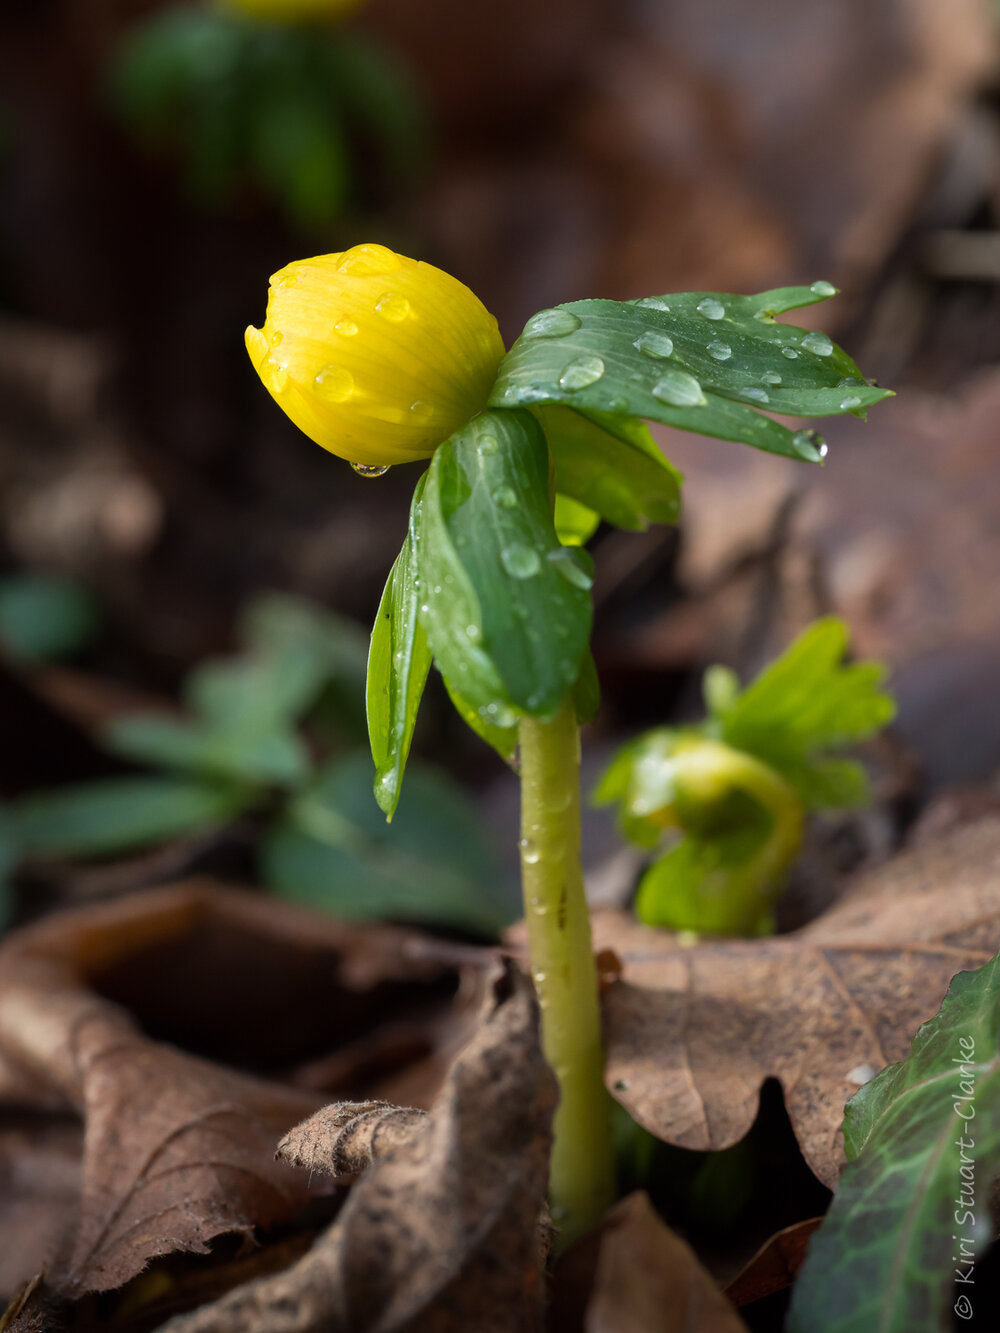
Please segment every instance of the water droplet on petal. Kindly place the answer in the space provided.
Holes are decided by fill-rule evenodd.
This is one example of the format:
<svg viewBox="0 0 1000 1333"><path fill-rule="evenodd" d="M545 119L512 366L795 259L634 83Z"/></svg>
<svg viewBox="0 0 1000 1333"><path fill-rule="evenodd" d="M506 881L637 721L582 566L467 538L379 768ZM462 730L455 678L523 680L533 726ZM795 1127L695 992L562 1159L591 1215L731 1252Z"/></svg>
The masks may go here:
<svg viewBox="0 0 1000 1333"><path fill-rule="evenodd" d="M709 355L718 361L724 361L729 359L732 354L732 348L727 344L718 340L712 342L707 345L707 350Z"/></svg>
<svg viewBox="0 0 1000 1333"><path fill-rule="evenodd" d="M703 405L707 402L699 382L691 374L678 370L669 370L657 381L652 390L653 396L667 404L680 407Z"/></svg>
<svg viewBox="0 0 1000 1333"><path fill-rule="evenodd" d="M665 334L655 331L648 330L635 340L633 344L640 352L649 357L659 359L669 358L673 354L674 346L672 338Z"/></svg>
<svg viewBox="0 0 1000 1333"><path fill-rule="evenodd" d="M434 410L432 405L426 401L422 400L417 400L410 404L410 416L417 422L424 423L430 421L434 414Z"/></svg>
<svg viewBox="0 0 1000 1333"><path fill-rule="evenodd" d="M664 312L669 312L670 308L669 304L661 297L655 296L638 299L634 304L640 307L648 308L658 310Z"/></svg>
<svg viewBox="0 0 1000 1333"><path fill-rule="evenodd" d="M517 498L515 492L510 487L500 487L492 496L494 503L498 508L507 509L513 509L517 507Z"/></svg>
<svg viewBox="0 0 1000 1333"><path fill-rule="evenodd" d="M797 359L800 353L794 348L790 346L782 346L781 351L782 355L789 359Z"/></svg>
<svg viewBox="0 0 1000 1333"><path fill-rule="evenodd" d="M768 393L763 389L755 387L750 387L742 389L742 396L750 401L765 404L770 402Z"/></svg>
<svg viewBox="0 0 1000 1333"><path fill-rule="evenodd" d="M271 346L275 348L279 346L283 340L283 335L282 331L278 330L271 335Z"/></svg>
<svg viewBox="0 0 1000 1333"><path fill-rule="evenodd" d="M271 277L271 285L278 287L287 288L295 286L298 280L297 273L289 269L291 268L285 268Z"/></svg>
<svg viewBox="0 0 1000 1333"><path fill-rule="evenodd" d="M593 578L577 561L571 548L561 547L554 550L547 555L547 561L572 585L587 592L592 586Z"/></svg>
<svg viewBox="0 0 1000 1333"><path fill-rule="evenodd" d="M355 246L341 254L337 267L338 272L351 276L363 277L385 275L395 271L400 267L401 260L392 250L377 244L366 243Z"/></svg>
<svg viewBox="0 0 1000 1333"><path fill-rule="evenodd" d="M354 389L354 379L350 372L342 367L331 364L322 369L315 377L314 384L316 391L326 400L333 403L342 403L351 397Z"/></svg>
<svg viewBox="0 0 1000 1333"><path fill-rule="evenodd" d="M823 280L818 280L811 284L810 291L814 294L825 297L830 297L836 295L837 290L830 282Z"/></svg>
<svg viewBox="0 0 1000 1333"><path fill-rule="evenodd" d="M357 335L358 331L358 326L351 320L345 319L338 322L335 326L335 332L345 337L353 337Z"/></svg>
<svg viewBox="0 0 1000 1333"><path fill-rule="evenodd" d="M480 436L477 446L477 454L481 457L487 457L497 454L499 447L499 443L496 436L490 433L486 433Z"/></svg>
<svg viewBox="0 0 1000 1333"><path fill-rule="evenodd" d="M597 355L587 355L579 358L568 365L559 377L559 387L566 391L576 391L587 387L597 382L603 376L605 369L605 362Z"/></svg>
<svg viewBox="0 0 1000 1333"><path fill-rule="evenodd" d="M850 395L841 400L840 405L841 410L849 411L857 407L862 403L859 397Z"/></svg>
<svg viewBox="0 0 1000 1333"><path fill-rule="evenodd" d="M800 458L812 462L818 462L825 456L826 447L822 437L813 430L800 430L793 435L792 444Z"/></svg>
<svg viewBox="0 0 1000 1333"><path fill-rule="evenodd" d="M269 356L267 360L268 372L267 380L269 389L275 393L282 393L287 386L289 377L286 363L281 362L275 356Z"/></svg>
<svg viewBox="0 0 1000 1333"><path fill-rule="evenodd" d="M389 471L389 465L370 465L358 463L351 463L351 467L360 477L371 478L382 476ZM421 611L425 613L429 612L429 606L425 606L421 607Z"/></svg>
<svg viewBox="0 0 1000 1333"><path fill-rule="evenodd" d="M375 306L377 312L390 321L397 323L406 319L411 313L411 304L407 298L391 292L387 292L380 297Z"/></svg>
<svg viewBox="0 0 1000 1333"><path fill-rule="evenodd" d="M725 308L723 304L716 299L711 297L706 297L696 305L696 310L707 319L714 321L721 320L725 314Z"/></svg>
<svg viewBox="0 0 1000 1333"><path fill-rule="evenodd" d="M530 319L525 326L522 335L524 339L555 338L566 336L581 327L581 320L570 311L557 308L540 311Z"/></svg>
<svg viewBox="0 0 1000 1333"><path fill-rule="evenodd" d="M767 384L774 386L780 385L782 382L782 375L772 371L766 371L762 376L763 381Z"/></svg>
<svg viewBox="0 0 1000 1333"><path fill-rule="evenodd" d="M513 577L519 579L529 578L537 574L541 566L541 560L536 550L527 546L517 544L504 548L501 552L501 561L508 573Z"/></svg>
<svg viewBox="0 0 1000 1333"><path fill-rule="evenodd" d="M802 346L817 355L825 357L831 355L833 351L833 343L828 336L820 332L812 332L802 339Z"/></svg>

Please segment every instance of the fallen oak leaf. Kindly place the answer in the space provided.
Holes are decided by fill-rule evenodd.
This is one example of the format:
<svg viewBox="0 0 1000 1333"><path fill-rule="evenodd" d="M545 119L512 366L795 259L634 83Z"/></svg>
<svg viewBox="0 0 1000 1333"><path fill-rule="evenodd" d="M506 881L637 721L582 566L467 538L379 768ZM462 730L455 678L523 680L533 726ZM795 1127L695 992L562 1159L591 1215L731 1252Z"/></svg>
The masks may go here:
<svg viewBox="0 0 1000 1333"><path fill-rule="evenodd" d="M597 946L614 948L623 961L623 980L610 987L604 1000L608 1084L615 1096L644 1128L672 1144L701 1151L726 1148L746 1135L756 1115L761 1084L770 1076L781 1082L791 1123L806 1160L823 1183L834 1187L844 1160L840 1128L845 1100L874 1072L906 1055L914 1032L937 1008L954 973L987 963L1000 945L1000 819L992 816L928 846L909 851L856 882L852 892L829 912L793 935L753 941L705 941L688 948L672 934L643 927L622 913L599 913L594 921Z"/></svg>
<svg viewBox="0 0 1000 1333"><path fill-rule="evenodd" d="M526 977L514 972L493 990L485 1020L454 1064L429 1115L403 1109L402 1137L389 1147L377 1132L357 1133L350 1161L357 1166L370 1162L335 1221L311 1252L284 1274L242 1286L214 1304L162 1326L167 1333L351 1333L529 1333L542 1327L543 1292L537 1226L545 1195L556 1085L540 1051L534 994ZM358 1109L350 1106L342 1113L321 1112L305 1123L283 1150L298 1158L341 1165L326 1146L306 1147L310 1139L340 1134ZM369 1132L392 1121L391 1114L381 1107L359 1113Z"/></svg>
<svg viewBox="0 0 1000 1333"><path fill-rule="evenodd" d="M297 1217L309 1200L308 1182L273 1156L274 1139L318 1105L316 1095L259 1079L148 1039L128 1012L108 999L101 989L120 989L126 976L148 972L154 999L165 1002L160 990L164 975L172 976L174 989L166 1007L187 1005L192 1025L204 1013L204 1028L217 1040L223 1026L204 969L248 1005L255 987L265 1012L258 1024L248 1012L243 1021L265 1055L271 1040L265 1010L275 1008L291 1044L296 1036L272 988L290 972L288 1003L307 998L368 1015L380 986L389 979L408 984L440 978L440 969L404 955L409 932L344 926L331 920L202 881L59 916L9 937L0 954L0 1096L50 1107L54 1102L79 1112L85 1121L82 1203L72 1256L51 1274L51 1287L66 1296L118 1287L141 1271L151 1258L177 1251L205 1252L211 1239L224 1233L244 1234ZM333 1039L354 1016L326 1017L323 1034Z"/></svg>

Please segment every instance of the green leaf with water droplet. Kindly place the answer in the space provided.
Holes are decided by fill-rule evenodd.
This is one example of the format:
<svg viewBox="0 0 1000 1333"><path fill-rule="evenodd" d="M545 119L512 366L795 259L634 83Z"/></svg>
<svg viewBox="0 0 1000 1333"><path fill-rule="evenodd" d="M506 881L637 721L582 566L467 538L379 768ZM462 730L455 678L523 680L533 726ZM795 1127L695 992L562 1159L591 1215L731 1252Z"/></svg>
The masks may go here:
<svg viewBox="0 0 1000 1333"><path fill-rule="evenodd" d="M367 714L371 751L376 770L374 789L377 803L391 821L399 799L402 778L431 659L425 631L419 622L420 591L417 580L416 546L419 539L421 503L425 480L422 476L414 493L408 535L389 575L373 627L368 662L367 691Z"/></svg>
<svg viewBox="0 0 1000 1333"><path fill-rule="evenodd" d="M615 526L630 530L644 530L650 521L672 523L680 517L682 476L665 458L642 421L609 413L583 413L564 406L548 405L534 408L533 413L545 432L554 466L558 491L581 503Z"/></svg>
<svg viewBox="0 0 1000 1333"><path fill-rule="evenodd" d="M989 1209L1000 1175L1000 954L979 969L955 975L937 1014L918 1030L907 1058L876 1075L848 1103L843 1126L848 1161L826 1218L810 1242L808 1257L795 1285L788 1325L788 1333L850 1333L877 1328L882 1333L934 1333L953 1327L952 1308L973 1328L982 1285L976 1285L975 1263L984 1257L993 1232Z"/></svg>
<svg viewBox="0 0 1000 1333"><path fill-rule="evenodd" d="M508 725L519 711L542 717L551 715L575 686L589 639L592 613L586 554L558 543L550 507L548 450L540 427L529 413L486 411L439 447L426 474L417 557L420 585L420 614L436 664L461 698L493 724Z"/></svg>
<svg viewBox="0 0 1000 1333"><path fill-rule="evenodd" d="M835 292L829 284L817 283L811 287L783 288L751 296L698 292L647 298L643 302L579 301L555 308L567 315L562 336L528 337L522 334L502 362L490 401L495 408L560 404L582 412L644 418L705 435L745 443L762 450L805 461L818 461L822 452L761 411L793 416L863 415L868 408L891 394L865 381L854 361L825 335L776 321L773 316L826 299Z"/></svg>
<svg viewBox="0 0 1000 1333"><path fill-rule="evenodd" d="M500 726L490 720L491 714L487 708L476 708L465 700L447 678L443 678L445 687L452 703L459 715L471 730L495 750L505 762L512 762L518 746L518 729L516 717L509 725ZM510 715L511 710L504 709L502 715Z"/></svg>

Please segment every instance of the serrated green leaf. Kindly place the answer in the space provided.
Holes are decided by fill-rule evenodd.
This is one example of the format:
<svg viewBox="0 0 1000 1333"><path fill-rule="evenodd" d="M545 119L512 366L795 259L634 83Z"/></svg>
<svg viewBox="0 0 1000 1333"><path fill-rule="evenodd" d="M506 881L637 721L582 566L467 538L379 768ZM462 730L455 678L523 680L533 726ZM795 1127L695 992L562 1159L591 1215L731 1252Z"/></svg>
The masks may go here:
<svg viewBox="0 0 1000 1333"><path fill-rule="evenodd" d="M592 615L588 558L581 549L560 546L553 524L548 490L548 453L540 427L528 413L509 411L483 413L436 449L420 507L420 537L417 554L421 591L420 617L437 665L469 706L486 709L489 721L504 727L512 722L511 708L539 716L552 715L575 684L588 643Z"/></svg>
<svg viewBox="0 0 1000 1333"><path fill-rule="evenodd" d="M72 580L40 575L15 575L0 580L0 642L11 656L24 662L46 662L70 655L86 645L95 632L99 617L95 600L85 588Z"/></svg>
<svg viewBox="0 0 1000 1333"><path fill-rule="evenodd" d="M259 733L241 729L220 731L198 722L151 713L127 715L113 720L101 733L102 742L112 752L141 763L203 775L224 777L259 785L295 786L307 777L310 769L308 754L300 738L292 730L272 729Z"/></svg>
<svg viewBox="0 0 1000 1333"><path fill-rule="evenodd" d="M24 796L8 806L11 832L26 855L88 857L133 850L223 823L249 807L256 794L242 787L181 778L137 777L108 779Z"/></svg>
<svg viewBox="0 0 1000 1333"><path fill-rule="evenodd" d="M918 1030L907 1059L886 1069L858 1092L848 1105L843 1129L849 1160L826 1218L811 1241L807 1260L795 1286L788 1326L791 1333L937 1333L952 1326L951 1308L964 1298L963 1321L974 1318L979 1293L969 1269L984 1253L991 1234L989 1202L1000 1176L1000 955L976 971L957 974L936 1016Z"/></svg>
<svg viewBox="0 0 1000 1333"><path fill-rule="evenodd" d="M431 662L426 634L418 619L420 597L416 566L416 544L418 540L418 518L424 481L422 477L415 491L408 535L389 575L372 632L367 675L367 715L371 751L376 770L374 792L380 808L390 820L396 808L419 707Z"/></svg>
<svg viewBox="0 0 1000 1333"><path fill-rule="evenodd" d="M281 822L266 836L261 854L264 880L276 893L353 918L383 918L430 923L492 936L517 916L516 894L501 887L495 872L496 858L475 811L457 788L441 775L413 763L393 823L388 826L370 800L371 767L366 757L355 755L328 765L312 788L296 797Z"/></svg>
<svg viewBox="0 0 1000 1333"><path fill-rule="evenodd" d="M680 516L682 475L665 459L643 422L609 415L584 414L563 406L540 406L532 410L545 432L555 469L557 489L616 526L630 530L642 530L651 522L675 523Z"/></svg>
<svg viewBox="0 0 1000 1333"><path fill-rule="evenodd" d="M787 288L750 297L697 292L649 298L637 303L591 300L571 303L533 317L502 363L490 400L496 408L558 403L583 411L651 419L682 429L743 443L789 457L818 462L821 455L810 433L792 431L760 413L759 409L795 416L818 416L861 412L890 394L865 382L853 360L824 336L773 321L772 314L824 300L833 291Z"/></svg>
<svg viewBox="0 0 1000 1333"><path fill-rule="evenodd" d="M602 517L593 510L564 494L557 493L555 497L554 510L554 525L561 545L585 545L597 529Z"/></svg>

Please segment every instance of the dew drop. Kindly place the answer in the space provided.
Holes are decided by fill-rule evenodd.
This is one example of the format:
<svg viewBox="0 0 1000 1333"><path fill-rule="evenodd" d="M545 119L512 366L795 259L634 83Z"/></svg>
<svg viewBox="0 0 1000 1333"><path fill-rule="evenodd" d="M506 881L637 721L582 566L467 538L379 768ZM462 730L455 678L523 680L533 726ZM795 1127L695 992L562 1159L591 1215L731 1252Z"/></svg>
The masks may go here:
<svg viewBox="0 0 1000 1333"><path fill-rule="evenodd" d="M276 393L282 393L287 386L289 377L286 365L273 356L268 356L267 361L269 368L269 388Z"/></svg>
<svg viewBox="0 0 1000 1333"><path fill-rule="evenodd" d="M509 487L500 487L492 496L494 503L498 508L510 510L517 507L517 498L515 492Z"/></svg>
<svg viewBox="0 0 1000 1333"><path fill-rule="evenodd" d="M540 852L536 844L530 838L522 838L519 844L521 852L521 860L527 864L532 865L539 863L540 858Z"/></svg>
<svg viewBox="0 0 1000 1333"><path fill-rule="evenodd" d="M358 331L358 326L352 320L344 319L335 324L335 332L345 337L353 337L357 335Z"/></svg>
<svg viewBox="0 0 1000 1333"><path fill-rule="evenodd" d="M567 391L576 391L587 387L599 381L605 372L605 362L597 355L587 355L579 358L568 365L559 377L559 387Z"/></svg>
<svg viewBox="0 0 1000 1333"><path fill-rule="evenodd" d="M755 387L749 387L742 390L742 396L750 401L765 404L769 403L770 399L768 394L764 389Z"/></svg>
<svg viewBox="0 0 1000 1333"><path fill-rule="evenodd" d="M790 346L782 346L781 351L782 355L789 359L797 359L800 353L794 348Z"/></svg>
<svg viewBox="0 0 1000 1333"><path fill-rule="evenodd" d="M315 376L314 384L316 391L329 402L336 403L342 403L351 397L354 389L354 379L350 372L339 366L330 364L323 369Z"/></svg>
<svg viewBox="0 0 1000 1333"><path fill-rule="evenodd" d="M877 1071L871 1064L865 1063L854 1067L845 1076L845 1080L858 1086L862 1086L871 1080L875 1075Z"/></svg>
<svg viewBox="0 0 1000 1333"><path fill-rule="evenodd" d="M776 386L782 384L782 375L772 371L767 371L761 376L765 383L772 386Z"/></svg>
<svg viewBox="0 0 1000 1333"><path fill-rule="evenodd" d="M851 410L857 407L861 404L861 399L856 396L850 395L841 400L840 405L840 409L846 411Z"/></svg>
<svg viewBox="0 0 1000 1333"><path fill-rule="evenodd" d="M640 307L654 309L663 312L669 312L670 308L669 304L661 297L655 296L637 299L634 304Z"/></svg>
<svg viewBox="0 0 1000 1333"><path fill-rule="evenodd" d="M336 270L343 274L360 277L385 275L398 270L401 262L398 255L386 247L377 244L365 243L353 247L341 254Z"/></svg>
<svg viewBox="0 0 1000 1333"><path fill-rule="evenodd" d="M351 466L356 473L362 477L369 478L380 477L389 471L389 465L370 465L358 463L352 463ZM426 606L421 608L425 613L429 611L429 607Z"/></svg>
<svg viewBox="0 0 1000 1333"><path fill-rule="evenodd" d="M423 400L417 400L411 403L409 411L411 418L420 423L425 423L430 421L434 414L433 406L429 403Z"/></svg>
<svg viewBox="0 0 1000 1333"><path fill-rule="evenodd" d="M547 556L547 560L556 570L563 577L573 586L585 591L589 590L593 583L593 578L576 560L571 549L566 547L561 547L550 552Z"/></svg>
<svg viewBox="0 0 1000 1333"><path fill-rule="evenodd" d="M298 274L287 268L280 271L271 278L271 285L276 287L287 288L295 286L298 280Z"/></svg>
<svg viewBox="0 0 1000 1333"><path fill-rule="evenodd" d="M833 351L833 343L828 336L820 332L812 332L802 339L802 346L817 355L825 357L831 355Z"/></svg>
<svg viewBox="0 0 1000 1333"><path fill-rule="evenodd" d="M465 633L470 642L475 643L479 643L482 638L482 630L477 624L470 624L466 626Z"/></svg>
<svg viewBox="0 0 1000 1333"><path fill-rule="evenodd" d="M484 433L479 439L477 446L477 454L481 457L487 457L497 454L499 447L499 443L496 436L490 433Z"/></svg>
<svg viewBox="0 0 1000 1333"><path fill-rule="evenodd" d="M666 404L681 407L703 405L707 402L699 382L691 374L678 370L669 370L657 381L652 390L653 396Z"/></svg>
<svg viewBox="0 0 1000 1333"><path fill-rule="evenodd" d="M836 295L837 290L830 282L823 280L818 280L811 284L810 291L814 294L825 297L830 297Z"/></svg>
<svg viewBox="0 0 1000 1333"><path fill-rule="evenodd" d="M541 560L537 552L531 548L520 544L514 544L501 550L501 561L508 573L513 577L519 579L530 578L539 572L541 565Z"/></svg>
<svg viewBox="0 0 1000 1333"><path fill-rule="evenodd" d="M565 309L553 308L539 312L530 319L525 326L522 335L524 339L557 338L565 336L581 327L581 320L571 312Z"/></svg>
<svg viewBox="0 0 1000 1333"><path fill-rule="evenodd" d="M707 297L699 302L696 307L697 311L707 319L714 321L721 320L725 314L725 308L721 302L711 297Z"/></svg>
<svg viewBox="0 0 1000 1333"><path fill-rule="evenodd" d="M376 311L385 318L396 323L403 321L411 314L411 305L408 299L392 292L387 292L380 297L375 306Z"/></svg>
<svg viewBox="0 0 1000 1333"><path fill-rule="evenodd" d="M732 356L732 348L726 343L717 340L708 344L707 349L709 355L718 361L726 361Z"/></svg>
<svg viewBox="0 0 1000 1333"><path fill-rule="evenodd" d="M283 335L282 331L278 330L272 334L270 342L272 348L275 348L279 346L283 340Z"/></svg>
<svg viewBox="0 0 1000 1333"><path fill-rule="evenodd" d="M836 387L840 388L857 387L866 387L868 382L856 376L848 376L839 380Z"/></svg>
<svg viewBox="0 0 1000 1333"><path fill-rule="evenodd" d="M626 413L629 409L629 404L627 398L616 396L610 399L607 404L607 411L614 413Z"/></svg>
<svg viewBox="0 0 1000 1333"><path fill-rule="evenodd" d="M674 348L673 340L668 335L655 331L648 330L635 340L633 344L639 351L650 358L659 359L666 359L672 355Z"/></svg>
<svg viewBox="0 0 1000 1333"><path fill-rule="evenodd" d="M818 462L825 456L826 447L822 437L812 430L802 430L795 433L792 438L792 444L799 456L807 461Z"/></svg>

